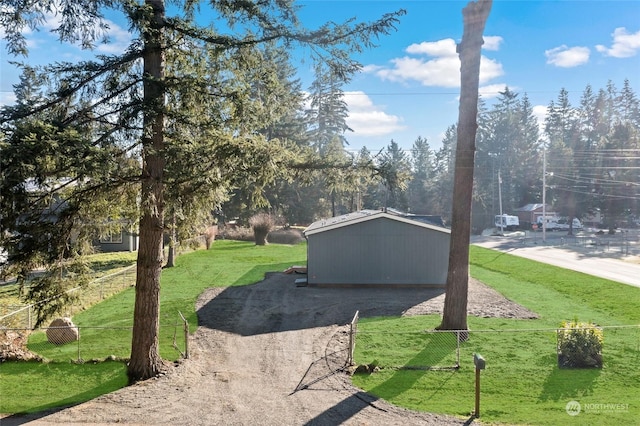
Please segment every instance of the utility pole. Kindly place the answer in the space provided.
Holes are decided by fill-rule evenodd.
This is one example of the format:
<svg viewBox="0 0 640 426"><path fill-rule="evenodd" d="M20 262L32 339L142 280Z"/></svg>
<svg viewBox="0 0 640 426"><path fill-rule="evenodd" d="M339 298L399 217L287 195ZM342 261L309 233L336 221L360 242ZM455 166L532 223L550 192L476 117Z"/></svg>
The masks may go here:
<svg viewBox="0 0 640 426"><path fill-rule="evenodd" d="M498 174L499 194L499 200L500 220L500 234L504 236L504 224L505 220L503 214L502 202L501 189L501 185L502 181L501 176L501 171L499 168Z"/></svg>
<svg viewBox="0 0 640 426"><path fill-rule="evenodd" d="M543 206L542 207L542 240L544 244L546 241L546 147L543 147L543 175L542 202Z"/></svg>

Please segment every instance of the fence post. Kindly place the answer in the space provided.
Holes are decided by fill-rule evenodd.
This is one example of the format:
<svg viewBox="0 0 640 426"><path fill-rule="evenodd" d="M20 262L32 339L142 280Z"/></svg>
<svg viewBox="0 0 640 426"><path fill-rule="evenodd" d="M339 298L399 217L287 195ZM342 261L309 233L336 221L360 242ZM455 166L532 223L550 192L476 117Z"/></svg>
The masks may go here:
<svg viewBox="0 0 640 426"><path fill-rule="evenodd" d="M459 368L460 366L460 330L456 330L456 368Z"/></svg>
<svg viewBox="0 0 640 426"><path fill-rule="evenodd" d="M185 352L184 357L185 359L189 359L190 354L189 353L189 326L188 322L182 314L180 311L179 314L183 321L183 326L185 342Z"/></svg>
<svg viewBox="0 0 640 426"><path fill-rule="evenodd" d="M357 330L357 323L359 315L359 311L356 312L350 324L349 341L349 350L347 362L349 365L353 365L354 352L355 348L355 334Z"/></svg>
<svg viewBox="0 0 640 426"><path fill-rule="evenodd" d="M77 347L77 359L78 363L82 362L80 345L81 335L80 331L81 331L79 326L76 326L77 334L78 332Z"/></svg>

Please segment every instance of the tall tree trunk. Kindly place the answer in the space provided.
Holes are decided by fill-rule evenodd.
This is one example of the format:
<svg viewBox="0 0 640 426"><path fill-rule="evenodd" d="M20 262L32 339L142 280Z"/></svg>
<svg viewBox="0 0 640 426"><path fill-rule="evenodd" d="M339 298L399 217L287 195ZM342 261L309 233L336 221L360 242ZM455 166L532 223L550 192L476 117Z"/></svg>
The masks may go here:
<svg viewBox="0 0 640 426"><path fill-rule="evenodd" d="M176 221L176 216L175 211L171 211L171 223L169 231L169 245L167 253L167 258L166 267L170 268L175 266L175 262L177 242Z"/></svg>
<svg viewBox="0 0 640 426"><path fill-rule="evenodd" d="M452 210L452 224L447 281L442 321L438 329L451 330L468 330L467 315L469 269L469 252L471 225L471 214L475 145L477 122L479 75L483 33L493 0L481 0L477 2L470 2L463 10L464 27L462 40L457 49L461 62L461 87L455 168Z"/></svg>
<svg viewBox="0 0 640 426"><path fill-rule="evenodd" d="M164 219L163 184L163 173L165 164L163 131L164 123L164 94L163 81L164 71L163 32L165 9L163 0L145 0L146 4L153 9L152 23L143 31L144 43L143 65L144 69L144 100L145 108L143 122L144 129L142 138L143 154L141 201L140 242L137 264L136 291L131 356L128 368L128 377L130 382L147 379L160 373L162 366L162 360L159 354L159 337L160 279L163 260L163 223Z"/></svg>

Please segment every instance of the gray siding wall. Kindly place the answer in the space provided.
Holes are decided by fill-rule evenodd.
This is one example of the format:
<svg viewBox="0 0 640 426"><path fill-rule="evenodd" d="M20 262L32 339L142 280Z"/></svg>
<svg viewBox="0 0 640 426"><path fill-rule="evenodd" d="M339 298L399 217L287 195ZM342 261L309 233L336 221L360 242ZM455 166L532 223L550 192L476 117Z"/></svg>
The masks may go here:
<svg viewBox="0 0 640 426"><path fill-rule="evenodd" d="M379 218L318 233L308 236L308 283L324 285L352 284L375 285L393 284L406 285L444 285L446 281L448 262L450 234L385 218Z"/></svg>
<svg viewBox="0 0 640 426"><path fill-rule="evenodd" d="M137 245L138 237L135 235L125 231L122 231L122 242L117 243L98 241L95 243L99 247L100 251L105 252L128 252L135 251L138 249Z"/></svg>

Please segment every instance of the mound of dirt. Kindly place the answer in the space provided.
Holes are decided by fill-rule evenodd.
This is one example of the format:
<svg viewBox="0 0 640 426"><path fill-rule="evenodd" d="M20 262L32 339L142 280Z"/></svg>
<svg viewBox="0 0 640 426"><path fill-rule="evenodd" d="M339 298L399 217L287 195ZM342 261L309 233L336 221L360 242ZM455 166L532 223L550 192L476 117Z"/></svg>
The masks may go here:
<svg viewBox="0 0 640 426"><path fill-rule="evenodd" d="M7 361L29 361L34 360L39 361L42 359L28 350L26 343L28 339L28 335L10 330L0 330L0 363Z"/></svg>
<svg viewBox="0 0 640 426"><path fill-rule="evenodd" d="M348 324L358 309L361 317L393 315L413 315L441 313L445 294L442 289L352 289L295 287L295 274L271 274L263 281L252 286L207 289L196 302L200 325L191 342L191 358L178 364L162 377L137 384L79 405L58 411L2 419L2 425L21 424L29 420L35 424L103 424L107 423L173 425L404 425L437 425L470 424L470 419L410 411L391 405L353 386L345 369L348 346ZM469 313L473 315L513 318L535 318L536 314L506 299L478 281L470 280Z"/></svg>

